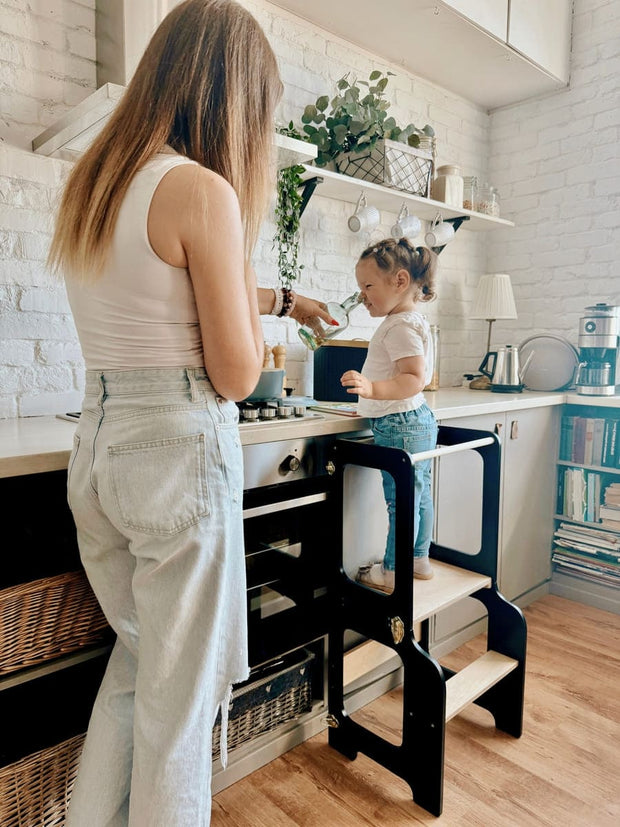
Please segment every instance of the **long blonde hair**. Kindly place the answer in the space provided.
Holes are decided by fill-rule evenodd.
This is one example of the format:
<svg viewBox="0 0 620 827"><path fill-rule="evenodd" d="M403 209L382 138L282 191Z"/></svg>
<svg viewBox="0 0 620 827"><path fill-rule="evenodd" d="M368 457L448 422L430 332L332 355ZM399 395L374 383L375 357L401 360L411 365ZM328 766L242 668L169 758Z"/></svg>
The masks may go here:
<svg viewBox="0 0 620 827"><path fill-rule="evenodd" d="M270 163L274 130L274 111L283 90L274 53L255 18L233 0L186 0L168 14L150 41L130 83L106 126L71 172L63 194L48 259L51 268L82 279L99 275L104 266L120 207L135 172L167 144L179 153L222 175L237 192L244 226L247 259L253 249L275 179Z"/></svg>

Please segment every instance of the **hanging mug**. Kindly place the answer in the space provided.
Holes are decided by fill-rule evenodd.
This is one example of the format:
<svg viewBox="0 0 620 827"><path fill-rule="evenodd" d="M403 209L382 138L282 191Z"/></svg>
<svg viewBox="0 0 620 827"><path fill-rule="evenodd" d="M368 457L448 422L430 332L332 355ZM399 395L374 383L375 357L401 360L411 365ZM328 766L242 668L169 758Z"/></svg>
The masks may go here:
<svg viewBox="0 0 620 827"><path fill-rule="evenodd" d="M443 221L440 214L435 219L430 229L425 235L425 243L429 248L440 247L444 246L454 238L455 232L454 226L449 222Z"/></svg>

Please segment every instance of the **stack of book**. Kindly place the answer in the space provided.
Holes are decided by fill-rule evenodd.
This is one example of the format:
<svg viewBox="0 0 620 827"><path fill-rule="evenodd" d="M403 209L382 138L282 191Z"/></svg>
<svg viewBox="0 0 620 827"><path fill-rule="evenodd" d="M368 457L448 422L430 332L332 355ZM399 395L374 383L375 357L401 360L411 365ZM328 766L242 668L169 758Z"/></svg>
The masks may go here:
<svg viewBox="0 0 620 827"><path fill-rule="evenodd" d="M609 528L620 531L620 482L615 482L606 486L603 493L603 502L599 508L600 523Z"/></svg>
<svg viewBox="0 0 620 827"><path fill-rule="evenodd" d="M554 544L552 558L555 570L577 575L586 579L620 588L620 535L594 527L574 525L562 521L554 534Z"/></svg>
<svg viewBox="0 0 620 827"><path fill-rule="evenodd" d="M603 475L593 471L588 471L582 468L566 468L560 471L558 481L558 491L557 512L572 520L598 523L600 519L601 493Z"/></svg>
<svg viewBox="0 0 620 827"><path fill-rule="evenodd" d="M559 456L560 460L581 464L616 468L620 467L620 432L619 419L586 417L563 415L561 422Z"/></svg>

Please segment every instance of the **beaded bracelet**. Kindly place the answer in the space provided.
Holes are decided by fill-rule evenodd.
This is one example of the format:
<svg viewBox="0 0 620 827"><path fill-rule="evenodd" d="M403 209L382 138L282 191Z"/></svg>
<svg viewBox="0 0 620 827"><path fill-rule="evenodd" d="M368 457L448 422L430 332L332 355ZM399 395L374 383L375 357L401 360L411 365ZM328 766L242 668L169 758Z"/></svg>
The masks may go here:
<svg viewBox="0 0 620 827"><path fill-rule="evenodd" d="M290 316L294 308L297 297L295 293L288 288L281 288L282 298L282 308L277 315L280 317Z"/></svg>
<svg viewBox="0 0 620 827"><path fill-rule="evenodd" d="M269 315L280 316L283 314L281 312L283 308L283 288L274 288L274 304Z"/></svg>

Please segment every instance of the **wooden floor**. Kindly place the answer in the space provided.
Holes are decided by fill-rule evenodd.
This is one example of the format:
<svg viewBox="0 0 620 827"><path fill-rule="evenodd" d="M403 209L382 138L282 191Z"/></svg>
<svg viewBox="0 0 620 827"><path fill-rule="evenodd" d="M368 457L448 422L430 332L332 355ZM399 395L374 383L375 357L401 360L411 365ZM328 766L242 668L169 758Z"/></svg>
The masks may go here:
<svg viewBox="0 0 620 827"><path fill-rule="evenodd" d="M620 823L620 617L554 596L547 596L525 609L528 626L528 651L524 734L517 740L495 730L490 713L473 705L447 723L443 815L437 819L413 803L408 785L361 754L351 762L329 747L325 731L215 796L211 827L360 827L367 824L388 827L421 824L487 827L618 827ZM399 732L402 700L399 689L368 705L360 714L394 741ZM458 669L486 647L483 635L441 660L447 665Z"/></svg>

